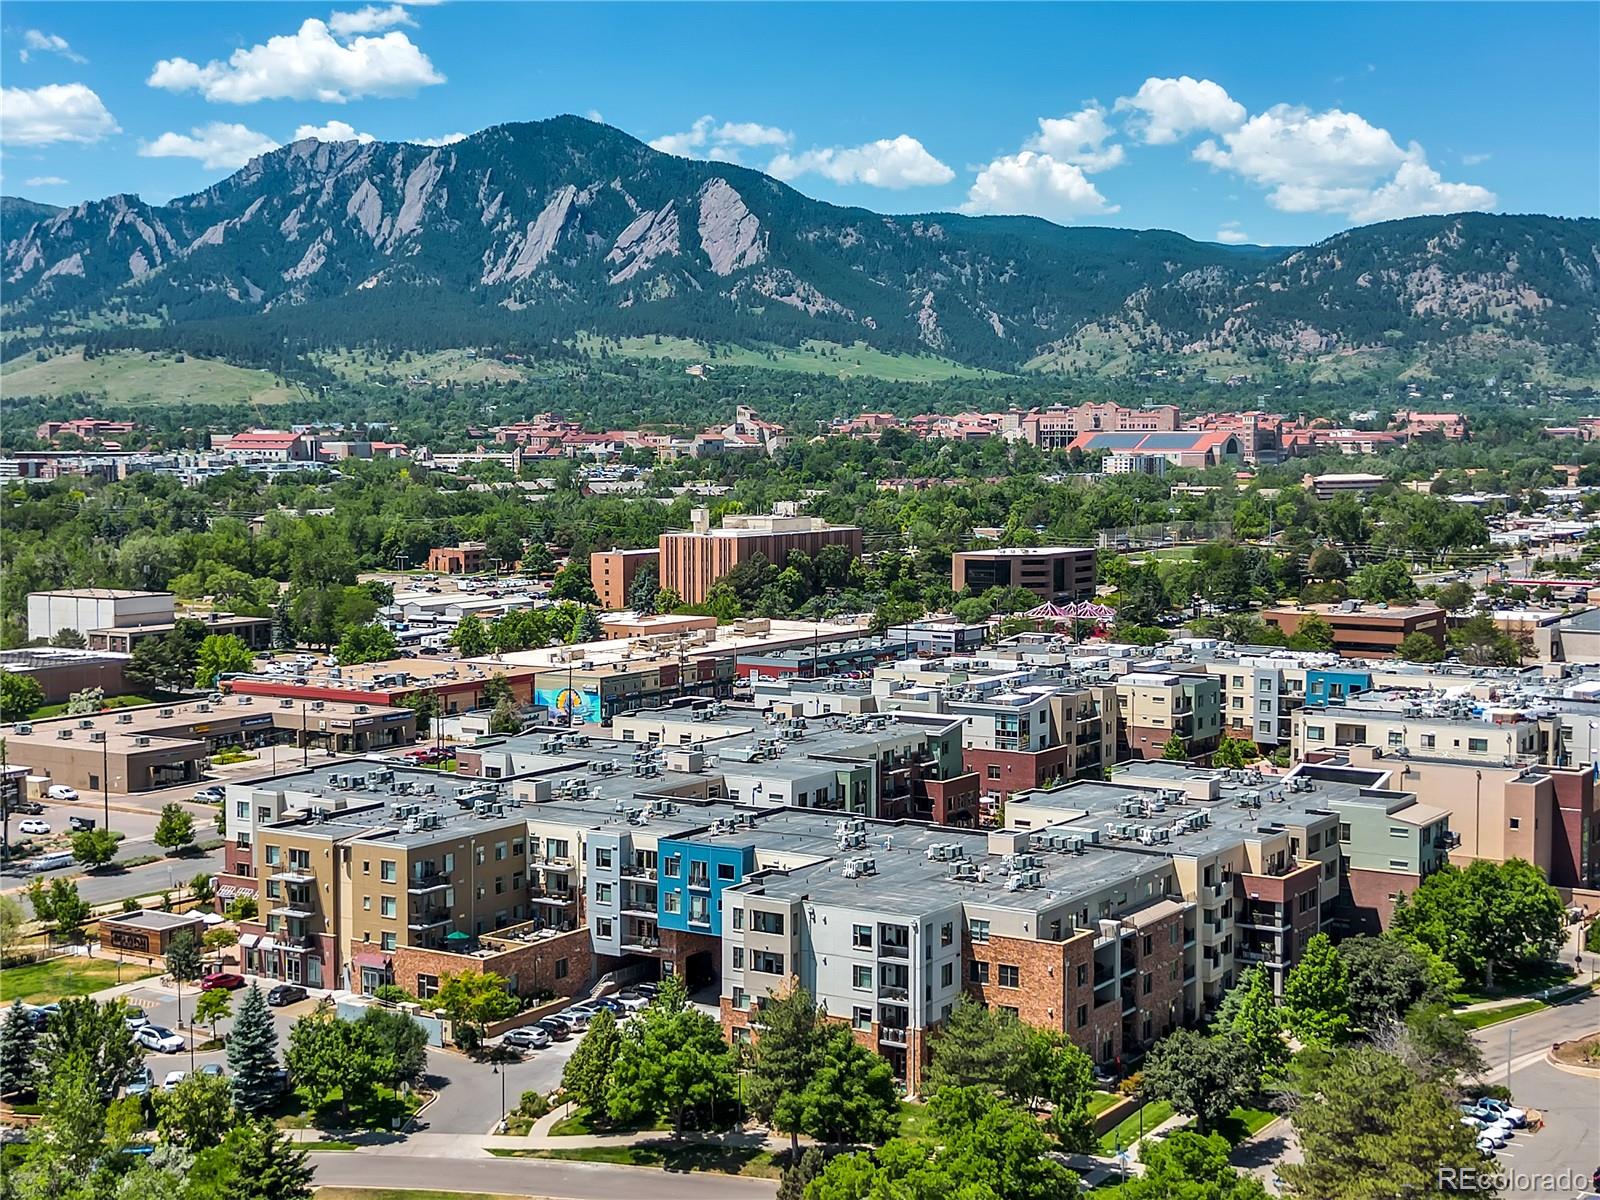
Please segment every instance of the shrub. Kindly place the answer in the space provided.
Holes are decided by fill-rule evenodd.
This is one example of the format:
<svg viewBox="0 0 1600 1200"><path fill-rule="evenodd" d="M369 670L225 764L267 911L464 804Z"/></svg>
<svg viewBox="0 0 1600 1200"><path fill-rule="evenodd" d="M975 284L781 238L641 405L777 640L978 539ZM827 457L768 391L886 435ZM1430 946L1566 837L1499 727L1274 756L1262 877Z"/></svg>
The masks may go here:
<svg viewBox="0 0 1600 1200"><path fill-rule="evenodd" d="M536 1120L548 1114L552 1107L551 1102L545 1094L536 1090L530 1090L522 1093L517 1110L518 1114L528 1118Z"/></svg>

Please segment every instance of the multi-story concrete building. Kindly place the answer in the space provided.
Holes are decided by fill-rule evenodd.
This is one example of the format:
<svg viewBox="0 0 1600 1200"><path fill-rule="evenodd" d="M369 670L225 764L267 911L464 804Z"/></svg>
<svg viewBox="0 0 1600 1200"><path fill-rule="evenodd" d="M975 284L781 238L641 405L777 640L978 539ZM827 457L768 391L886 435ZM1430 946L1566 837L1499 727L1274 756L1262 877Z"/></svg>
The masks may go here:
<svg viewBox="0 0 1600 1200"><path fill-rule="evenodd" d="M1346 601L1336 604L1317 604L1263 609L1261 617L1291 638L1308 616L1315 615L1332 627L1334 650L1346 658L1389 658L1394 656L1401 642L1408 636L1418 633L1425 635L1441 647L1445 644L1446 612L1438 606L1430 603L1401 606L1366 605L1358 601Z"/></svg>
<svg viewBox="0 0 1600 1200"><path fill-rule="evenodd" d="M640 569L646 566L658 567L660 555L659 548L619 549L592 552L590 558L591 579L602 609L619 610L629 607L628 595L634 579Z"/></svg>
<svg viewBox="0 0 1600 1200"><path fill-rule="evenodd" d="M956 552L952 557L952 591L978 594L993 587L1019 587L1032 592L1045 601L1090 599L1094 596L1097 579L1097 550L1086 547L1010 547Z"/></svg>
<svg viewBox="0 0 1600 1200"><path fill-rule="evenodd" d="M854 526L833 526L818 518L797 516L726 514L720 527L712 529L706 509L693 510L691 530L665 533L659 538L659 567L662 586L672 588L688 604L703 603L712 585L735 567L759 555L780 569L787 565L791 553L802 552L813 557L826 546L842 546L853 559L861 554L861 530Z"/></svg>
<svg viewBox="0 0 1600 1200"><path fill-rule="evenodd" d="M1165 745L1175 736L1183 740L1187 757L1199 757L1214 749L1222 734L1222 693L1219 679L1209 674L1172 671L1136 670L1116 678L1118 717L1119 758L1132 757L1154 759L1162 757Z"/></svg>

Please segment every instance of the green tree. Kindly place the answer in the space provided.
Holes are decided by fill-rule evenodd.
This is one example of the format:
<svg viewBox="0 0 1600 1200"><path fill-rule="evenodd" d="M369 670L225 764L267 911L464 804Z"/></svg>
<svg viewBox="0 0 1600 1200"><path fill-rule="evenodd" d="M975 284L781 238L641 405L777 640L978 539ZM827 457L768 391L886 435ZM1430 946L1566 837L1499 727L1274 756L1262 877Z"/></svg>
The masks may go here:
<svg viewBox="0 0 1600 1200"><path fill-rule="evenodd" d="M816 1073L822 1015L809 990L796 986L768 998L757 1012L758 1034L754 1047L752 1070L746 1086L746 1102L751 1112L777 1130L791 1134L791 1159L799 1157L799 1135L802 1130L800 1097Z"/></svg>
<svg viewBox="0 0 1600 1200"><path fill-rule="evenodd" d="M7 961L20 944L28 917L20 902L12 895L0 894L0 963Z"/></svg>
<svg viewBox="0 0 1600 1200"><path fill-rule="evenodd" d="M1275 1072L1289 1061L1290 1047L1283 1037L1284 1022L1274 995L1271 979L1265 968L1259 965L1247 969L1238 983L1225 994L1214 1021L1215 1028L1246 1048L1264 1073Z"/></svg>
<svg viewBox="0 0 1600 1200"><path fill-rule="evenodd" d="M20 1000L15 1000L7 1010L4 1022L0 1024L0 1095L12 1095L26 1090L31 1087L33 1075L33 1055L36 1038L36 1031Z"/></svg>
<svg viewBox="0 0 1600 1200"><path fill-rule="evenodd" d="M42 1071L53 1074L58 1064L79 1055L87 1065L97 1096L112 1095L128 1082L142 1057L125 1022L129 1008L121 1001L101 1003L87 997L64 999L36 1043L35 1062Z"/></svg>
<svg viewBox="0 0 1600 1200"><path fill-rule="evenodd" d="M566 1062L562 1075L562 1089L592 1115L604 1118L611 1074L621 1046L621 1037L614 1015L607 1010L601 1010L591 1020L587 1031Z"/></svg>
<svg viewBox="0 0 1600 1200"><path fill-rule="evenodd" d="M427 1032L421 1024L405 1012L370 1006L355 1023L357 1041L380 1066L379 1077L381 1081L393 1087L420 1079L426 1068Z"/></svg>
<svg viewBox="0 0 1600 1200"><path fill-rule="evenodd" d="M1500 864L1478 859L1463 870L1449 865L1431 874L1415 892L1397 902L1391 926L1395 933L1431 949L1467 978L1493 985L1495 970L1555 955L1566 929L1565 908L1558 893L1532 864L1515 858Z"/></svg>
<svg viewBox="0 0 1600 1200"><path fill-rule="evenodd" d="M602 640L604 636L604 631L595 613L591 609L583 608L576 614L568 640L572 644L584 644Z"/></svg>
<svg viewBox="0 0 1600 1200"><path fill-rule="evenodd" d="M474 615L468 614L458 622L450 637L450 643L463 658L481 657L488 654L491 649L490 639L482 621Z"/></svg>
<svg viewBox="0 0 1600 1200"><path fill-rule="evenodd" d="M76 881L61 877L54 878L47 886L42 879L35 877L29 884L26 892L35 916L40 920L52 925L56 935L70 940L76 938L81 927L91 915L92 908L80 895Z"/></svg>
<svg viewBox="0 0 1600 1200"><path fill-rule="evenodd" d="M163 805L154 835L154 841L171 855L193 844L195 837L194 819L177 801Z"/></svg>
<svg viewBox="0 0 1600 1200"><path fill-rule="evenodd" d="M230 1131L222 1143L198 1156L190 1176L188 1200L311 1200L313 1173L305 1151L300 1149L268 1120L258 1119L242 1123Z"/></svg>
<svg viewBox="0 0 1600 1200"><path fill-rule="evenodd" d="M1300 620L1293 635L1289 637L1288 644L1291 649L1313 651L1332 651L1335 647L1335 638L1332 626L1324 619L1316 613L1307 613Z"/></svg>
<svg viewBox="0 0 1600 1200"><path fill-rule="evenodd" d="M1322 580L1334 580L1343 578L1348 567L1343 555L1335 548L1325 544L1312 551L1307 563L1307 574L1312 578Z"/></svg>
<svg viewBox="0 0 1600 1200"><path fill-rule="evenodd" d="M83 649L87 647L87 640L82 633L72 627L62 627L49 640L49 645L56 648Z"/></svg>
<svg viewBox="0 0 1600 1200"><path fill-rule="evenodd" d="M883 1142L895 1132L900 1122L899 1098L893 1073L887 1061L860 1045L845 1026L827 1026L812 1057L811 1076L792 1102L793 1114L785 1113L789 1123L814 1138L838 1144ZM786 1096L778 1107L780 1112L791 1106ZM792 1157L799 1157L795 1146Z"/></svg>
<svg viewBox="0 0 1600 1200"><path fill-rule="evenodd" d="M812 1146L796 1159L790 1159L791 1165L784 1169L777 1191L777 1200L806 1200L809 1185L822 1174L827 1161L821 1149Z"/></svg>
<svg viewBox="0 0 1600 1200"><path fill-rule="evenodd" d="M25 719L44 704L44 694L41 686L32 676L8 670L0 670L0 721L13 722Z"/></svg>
<svg viewBox="0 0 1600 1200"><path fill-rule="evenodd" d="M1150 1139L1141 1144L1139 1155L1144 1170L1142 1174L1131 1177L1117 1189L1118 1200L1267 1200L1268 1194L1259 1179L1248 1173L1235 1170L1229 1160L1231 1148L1225 1138L1215 1134L1205 1136L1186 1130L1177 1130L1161 1139Z"/></svg>
<svg viewBox="0 0 1600 1200"><path fill-rule="evenodd" d="M110 864L115 857L118 847L118 840L113 832L108 829L98 828L76 832L71 837L73 859L89 870L97 870Z"/></svg>
<svg viewBox="0 0 1600 1200"><path fill-rule="evenodd" d="M1383 1196L1444 1197L1469 1189L1453 1185L1464 1169L1471 1169L1483 1177L1483 1159L1474 1146L1474 1133L1461 1123L1458 1109L1438 1084L1413 1076L1400 1061L1368 1045L1340 1049L1320 1068L1309 1073L1291 1117L1304 1160L1277 1168L1294 1195L1329 1200L1361 1200Z"/></svg>
<svg viewBox="0 0 1600 1200"><path fill-rule="evenodd" d="M1253 742L1245 739L1236 739L1224 734L1211 756L1212 766L1237 769L1247 766L1261 757L1259 750Z"/></svg>
<svg viewBox="0 0 1600 1200"><path fill-rule="evenodd" d="M205 637L198 647L194 681L196 686L202 688L212 687L222 675L249 673L254 667L254 654L239 637L231 634L213 634Z"/></svg>
<svg viewBox="0 0 1600 1200"><path fill-rule="evenodd" d="M1339 1040L1350 1021L1348 985L1344 963L1327 934L1318 932L1305 944L1300 961L1291 969L1285 982L1283 1012L1286 1025L1301 1043L1328 1046Z"/></svg>
<svg viewBox="0 0 1600 1200"><path fill-rule="evenodd" d="M1189 1029L1179 1029L1157 1042L1148 1054L1143 1070L1143 1085L1148 1095L1169 1101L1176 1111L1194 1116L1200 1133L1211 1133L1228 1112L1254 1095L1259 1083L1259 1068L1249 1047L1225 1035L1206 1036Z"/></svg>
<svg viewBox="0 0 1600 1200"><path fill-rule="evenodd" d="M925 1091L931 1096L948 1087L983 1086L999 1089L1006 1074L1007 1047L1003 1045L997 1026L1002 1017L969 996L963 995L957 1001L931 1046L931 1062L925 1078Z"/></svg>
<svg viewBox="0 0 1600 1200"><path fill-rule="evenodd" d="M1427 961L1412 945L1397 937L1361 935L1344 939L1338 946L1338 954L1345 967L1351 1024L1356 1029L1371 1031L1387 1021L1402 1018L1415 1004L1444 998L1436 989Z"/></svg>
<svg viewBox="0 0 1600 1200"><path fill-rule="evenodd" d="M1163 744L1161 756L1164 760L1178 761L1187 759L1189 755L1187 743L1181 735L1175 733Z"/></svg>
<svg viewBox="0 0 1600 1200"><path fill-rule="evenodd" d="M310 1013L296 1021L290 1031L285 1063L297 1087L304 1093L311 1108L319 1110L337 1102L341 1116L348 1117L351 1108L365 1104L382 1072L380 1065L358 1035L353 1024L336 1017L331 1002L324 1000Z"/></svg>
<svg viewBox="0 0 1600 1200"><path fill-rule="evenodd" d="M216 1023L232 1014L232 1000L229 992L219 987L201 993L193 1008L191 1018L194 1023L209 1025L214 1039L217 1035Z"/></svg>
<svg viewBox="0 0 1600 1200"><path fill-rule="evenodd" d="M489 733L494 734L510 734L518 732L522 727L522 716L517 706L510 699L503 699L493 707L489 721Z"/></svg>
<svg viewBox="0 0 1600 1200"><path fill-rule="evenodd" d="M555 573L550 590L550 599L557 601L572 601L582 604L598 605L599 600L592 583L589 567L586 561L573 557Z"/></svg>
<svg viewBox="0 0 1600 1200"><path fill-rule="evenodd" d="M227 1062L232 1081L234 1103L243 1112L249 1114L261 1113L272 1105L277 1095L277 1033L260 987L253 982L244 994L227 1043Z"/></svg>
<svg viewBox="0 0 1600 1200"><path fill-rule="evenodd" d="M172 978L186 982L198 980L203 972L199 939L190 930L181 930L170 939L165 960L167 972Z"/></svg>
<svg viewBox="0 0 1600 1200"><path fill-rule="evenodd" d="M452 1023L456 1040L460 1043L464 1035L473 1046L481 1041L483 1026L491 1022L505 1019L515 1014L520 1006L516 997L509 992L504 978L492 972L460 972L443 975L439 990L434 999L436 1006L444 1011Z"/></svg>
<svg viewBox="0 0 1600 1200"><path fill-rule="evenodd" d="M1418 663L1434 663L1442 661L1444 657L1444 649L1434 637L1421 631L1415 631L1403 637L1396 650L1397 656L1406 661Z"/></svg>
<svg viewBox="0 0 1600 1200"><path fill-rule="evenodd" d="M482 706L492 708L504 701L515 703L514 691L503 672L496 672L483 684L482 695Z"/></svg>
<svg viewBox="0 0 1600 1200"><path fill-rule="evenodd" d="M1456 612L1464 609L1474 601L1475 590L1467 583L1456 581L1440 587L1434 594L1434 601L1448 612Z"/></svg>
<svg viewBox="0 0 1600 1200"><path fill-rule="evenodd" d="M346 628L335 652L341 665L353 665L388 660L396 655L398 648L394 634L382 623L353 625Z"/></svg>
<svg viewBox="0 0 1600 1200"><path fill-rule="evenodd" d="M654 562L646 562L639 567L630 583L627 596L628 606L641 616L653 615L657 610L657 598L661 588L658 568Z"/></svg>
<svg viewBox="0 0 1600 1200"><path fill-rule="evenodd" d="M190 894L194 899L202 904L209 904L214 898L213 876L205 871L201 871L191 878L189 885Z"/></svg>
<svg viewBox="0 0 1600 1200"><path fill-rule="evenodd" d="M1390 603L1414 600L1418 592L1410 571L1403 561L1396 559L1388 559L1364 565L1352 574L1349 581L1350 591L1361 599L1376 603Z"/></svg>
<svg viewBox="0 0 1600 1200"><path fill-rule="evenodd" d="M225 1077L194 1072L185 1077L176 1087L156 1093L154 1097L157 1129L165 1140L183 1146L193 1152L199 1152L221 1143L235 1122L230 1083Z"/></svg>
<svg viewBox="0 0 1600 1200"><path fill-rule="evenodd" d="M622 1044L612 1071L613 1084L607 1103L612 1118L623 1122L670 1115L676 1136L680 1136L691 1112L709 1111L731 1099L733 1092L732 1058L717 1021L689 1005L682 983L674 977L666 982L654 1002L647 1006L623 1033Z"/></svg>
<svg viewBox="0 0 1600 1200"><path fill-rule="evenodd" d="M83 1186L96 1174L100 1159L106 1150L107 1110L99 1080L88 1052L77 1048L39 1072L40 1119L33 1133L33 1151L27 1156L21 1181L6 1180L17 1185L18 1194L25 1198L90 1197L94 1190Z"/></svg>
<svg viewBox="0 0 1600 1200"><path fill-rule="evenodd" d="M719 624L726 624L738 619L742 614L743 608L738 596L725 580L718 580L708 590L705 601L702 607L706 614L715 617Z"/></svg>

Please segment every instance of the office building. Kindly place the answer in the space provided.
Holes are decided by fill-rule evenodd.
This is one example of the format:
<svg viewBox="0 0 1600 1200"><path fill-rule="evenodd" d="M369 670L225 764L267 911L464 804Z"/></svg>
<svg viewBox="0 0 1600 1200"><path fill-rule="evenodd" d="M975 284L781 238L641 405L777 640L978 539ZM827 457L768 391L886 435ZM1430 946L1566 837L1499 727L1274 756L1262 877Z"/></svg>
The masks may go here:
<svg viewBox="0 0 1600 1200"><path fill-rule="evenodd" d="M590 554L590 574L601 608L614 611L629 608L629 591L639 570L645 566L658 567L660 556L659 548L597 551Z"/></svg>
<svg viewBox="0 0 1600 1200"><path fill-rule="evenodd" d="M467 575L482 573L488 566L487 547L482 542L464 542L454 546L436 547L430 550L426 562L426 569L431 572L450 575Z"/></svg>
<svg viewBox="0 0 1600 1200"><path fill-rule="evenodd" d="M674 589L686 604L703 604L713 584L737 566L759 555L780 569L785 568L792 553L802 552L813 558L826 547L841 546L851 559L861 556L861 530L854 526L833 526L818 518L797 516L726 514L720 527L711 529L707 509L694 509L691 530L663 533L659 541L659 568L662 586Z"/></svg>
<svg viewBox="0 0 1600 1200"><path fill-rule="evenodd" d="M1271 607L1262 610L1261 617L1291 638L1308 616L1315 615L1332 627L1334 651L1347 658L1389 658L1395 655L1401 642L1408 636L1419 633L1428 637L1441 647L1445 646L1446 612L1432 603L1393 606L1365 604L1359 601L1349 600L1338 603Z"/></svg>
<svg viewBox="0 0 1600 1200"><path fill-rule="evenodd" d="M952 557L952 591L979 594L993 587L1019 587L1034 593L1043 601L1082 600L1093 598L1097 579L1097 552L1091 547L1014 547L956 552Z"/></svg>

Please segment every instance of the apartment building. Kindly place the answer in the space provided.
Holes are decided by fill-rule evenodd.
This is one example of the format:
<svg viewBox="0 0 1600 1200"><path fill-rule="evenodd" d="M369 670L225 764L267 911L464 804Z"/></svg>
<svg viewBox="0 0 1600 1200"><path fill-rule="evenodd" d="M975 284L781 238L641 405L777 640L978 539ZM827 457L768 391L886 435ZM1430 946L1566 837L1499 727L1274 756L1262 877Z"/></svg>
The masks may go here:
<svg viewBox="0 0 1600 1200"><path fill-rule="evenodd" d="M993 587L1020 587L1033 593L1045 601L1090 599L1094 596L1097 579L1097 550L1086 547L1010 547L956 552L952 557L952 591L979 594Z"/></svg>
<svg viewBox="0 0 1600 1200"><path fill-rule="evenodd" d="M628 599L629 591L639 570L647 566L658 567L660 556L659 548L619 549L592 552L590 558L590 574L601 608L607 610L621 610L630 607Z"/></svg>
<svg viewBox="0 0 1600 1200"><path fill-rule="evenodd" d="M1392 753L1402 751L1424 757L1452 757L1483 764L1508 765L1533 762L1554 764L1559 743L1559 721L1553 714L1536 716L1515 708L1501 709L1468 697L1448 698L1373 690L1339 703L1307 704L1293 715L1293 748L1296 759L1355 745L1374 745Z"/></svg>
<svg viewBox="0 0 1600 1200"><path fill-rule="evenodd" d="M1115 686L1118 714L1118 758L1158 759L1173 736L1183 739L1186 757L1199 757L1214 749L1222 734L1222 693L1219 678L1208 674L1141 670L1118 676Z"/></svg>
<svg viewBox="0 0 1600 1200"><path fill-rule="evenodd" d="M704 603L712 585L737 566L759 555L782 570L792 553L801 552L813 557L826 546L843 546L851 559L861 556L861 530L854 526L835 526L814 517L726 513L720 528L710 528L708 510L695 508L691 515L691 530L663 533L659 540L659 567L662 586L672 588L688 604Z"/></svg>

